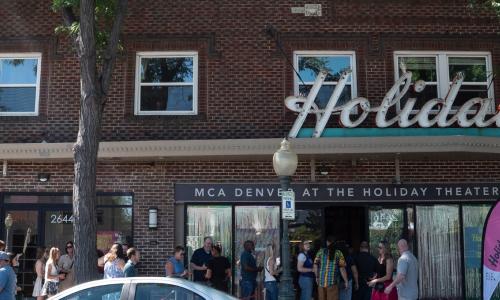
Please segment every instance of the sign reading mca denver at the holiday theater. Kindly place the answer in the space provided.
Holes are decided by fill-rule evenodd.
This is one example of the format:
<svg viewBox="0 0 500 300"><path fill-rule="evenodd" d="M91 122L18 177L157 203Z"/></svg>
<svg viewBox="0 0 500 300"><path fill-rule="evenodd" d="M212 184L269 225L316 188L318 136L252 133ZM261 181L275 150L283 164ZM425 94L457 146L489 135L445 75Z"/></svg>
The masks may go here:
<svg viewBox="0 0 500 300"><path fill-rule="evenodd" d="M387 93L378 107L372 107L368 99L361 97L355 98L338 107L337 103L347 82L350 71L343 72L325 108L319 110L314 101L327 75L327 71L320 71L307 97L299 96L290 96L285 99L285 105L291 110L299 113L299 114L288 136L296 138L309 113L316 115L316 122L313 137L321 137L327 123L333 113L340 113L340 122L343 127L354 128L364 122L370 113L376 113L375 123L377 127L384 128L391 126L397 123L399 127L405 128L417 124L421 127L428 128L436 125L441 128L457 124L461 127L487 127L493 125L500 128L500 112L491 115L491 109L495 104L492 98L473 98L464 103L458 110L452 112L453 105L464 79L464 74L458 73L455 77L445 99L429 99L418 112L414 113L415 98L409 98L395 116L389 118L388 113L391 107L399 103L410 87L411 83L412 73L408 71L401 76ZM426 83L420 80L413 84L416 92L423 92ZM359 110L357 115L351 114L354 109Z"/></svg>
<svg viewBox="0 0 500 300"><path fill-rule="evenodd" d="M337 201L366 202L393 201L397 202L406 201L476 201L490 201L500 197L500 183L463 183L453 184L403 184L399 185L387 184L292 184L292 188L295 193L296 202L333 202ZM175 185L175 202L280 202L282 189L279 184L254 183L250 184L238 183L219 184L215 183L180 183Z"/></svg>

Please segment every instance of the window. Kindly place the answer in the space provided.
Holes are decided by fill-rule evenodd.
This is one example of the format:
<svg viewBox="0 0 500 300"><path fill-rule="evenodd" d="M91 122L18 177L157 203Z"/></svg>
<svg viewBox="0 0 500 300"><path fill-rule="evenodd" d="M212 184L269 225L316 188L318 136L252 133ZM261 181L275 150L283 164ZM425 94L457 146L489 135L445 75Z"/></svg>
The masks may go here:
<svg viewBox="0 0 500 300"><path fill-rule="evenodd" d="M61 299L63 300L119 300L121 295L123 284L111 284L113 285L98 286L82 290L74 293Z"/></svg>
<svg viewBox="0 0 500 300"><path fill-rule="evenodd" d="M395 52L395 81L403 74L402 66L405 66L407 70L412 72L412 84L407 94L402 98L400 106L398 109L402 109L408 97L417 99L414 109L418 110L424 105L426 101L436 98L444 99L448 93L451 83L458 72L462 72L465 76L463 83L454 102L453 109L456 110L466 102L471 99L476 97L485 98L493 98L492 76L491 55L488 53L479 53L437 52ZM422 80L426 82L426 87L420 94L414 91L413 84L418 80ZM494 112L493 104L489 111Z"/></svg>
<svg viewBox="0 0 500 300"><path fill-rule="evenodd" d="M326 78L315 100L315 103L320 110L325 108L340 77L341 72L348 70L352 70L345 87L336 105L339 106L344 104L356 96L355 52L351 51L344 52L302 51L295 51L294 68L299 72L300 78L295 74L295 95L307 96L320 70L327 70L329 74Z"/></svg>
<svg viewBox="0 0 500 300"><path fill-rule="evenodd" d="M197 98L198 56L196 52L139 52L137 55L136 70L136 86L135 113L138 115L190 115L197 114Z"/></svg>
<svg viewBox="0 0 500 300"><path fill-rule="evenodd" d="M159 283L148 283L146 284L138 284L136 288L135 296L134 298L138 300L204 300L204 298L193 292L182 287Z"/></svg>
<svg viewBox="0 0 500 300"><path fill-rule="evenodd" d="M463 299L462 290L462 274L459 209L458 205L436 205L432 206L417 206L416 210L417 232L418 230L417 244L419 259L419 297L422 299Z"/></svg>
<svg viewBox="0 0 500 300"><path fill-rule="evenodd" d="M38 107L40 80L40 70L41 54L26 53L28 54L0 54L0 115L9 116L33 116L38 114Z"/></svg>

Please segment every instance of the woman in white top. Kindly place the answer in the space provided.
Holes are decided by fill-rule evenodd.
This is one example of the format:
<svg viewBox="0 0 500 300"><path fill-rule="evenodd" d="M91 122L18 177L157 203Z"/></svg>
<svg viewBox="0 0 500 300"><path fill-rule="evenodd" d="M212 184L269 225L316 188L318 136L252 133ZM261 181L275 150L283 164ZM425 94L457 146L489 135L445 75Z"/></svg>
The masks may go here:
<svg viewBox="0 0 500 300"><path fill-rule="evenodd" d="M52 247L50 250L48 259L45 266L45 282L43 287L44 295L51 296L56 295L58 291L59 280L64 280L65 276L64 274L59 274L59 271L57 265L60 256L60 252L58 248Z"/></svg>
<svg viewBox="0 0 500 300"><path fill-rule="evenodd" d="M270 244L266 247L265 253L264 266L265 273L264 284L266 291L266 300L278 300L278 284L275 277L278 273L276 262L276 257L274 251L274 245Z"/></svg>
<svg viewBox="0 0 500 300"><path fill-rule="evenodd" d="M35 270L37 277L35 281L34 287L32 295L34 297L38 300L43 300L45 297L43 293L43 284L45 269L45 263L47 259L49 254L47 249L43 247L38 247L37 250L36 256L37 260L35 264Z"/></svg>

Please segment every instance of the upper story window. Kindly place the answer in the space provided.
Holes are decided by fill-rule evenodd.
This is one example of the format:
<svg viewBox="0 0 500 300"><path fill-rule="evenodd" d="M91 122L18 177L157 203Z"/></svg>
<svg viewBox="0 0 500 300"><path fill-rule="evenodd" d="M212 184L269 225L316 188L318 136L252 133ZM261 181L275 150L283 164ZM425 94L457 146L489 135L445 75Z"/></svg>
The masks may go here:
<svg viewBox="0 0 500 300"><path fill-rule="evenodd" d="M136 74L135 113L138 115L190 115L197 114L198 56L197 52L141 52L137 53Z"/></svg>
<svg viewBox="0 0 500 300"><path fill-rule="evenodd" d="M0 116L33 116L38 115L38 108L40 84L40 75L41 53L30 53L18 54L0 54Z"/></svg>
<svg viewBox="0 0 500 300"><path fill-rule="evenodd" d="M458 72L465 74L463 83L455 100L452 108L456 110L466 102L471 99L476 97L485 98L494 98L492 82L492 70L491 57L490 53L482 52L413 52L395 52L395 71L396 81L402 74L402 65L404 65L408 71L412 71L412 84L408 92L401 101L400 110L408 98L417 98L414 108L418 111L427 101L436 98L444 99L448 93L451 83ZM416 93L413 87L413 83L419 80L423 80L427 84L421 93ZM493 105L490 112L494 111Z"/></svg>
<svg viewBox="0 0 500 300"><path fill-rule="evenodd" d="M354 51L296 51L294 54L294 65L300 76L295 75L295 95L307 96L319 72L324 69L329 72L315 100L315 104L321 109L325 108L340 77L341 72L349 69L353 72L349 76L348 80L336 105L339 106L344 104L356 96L356 78L355 55Z"/></svg>

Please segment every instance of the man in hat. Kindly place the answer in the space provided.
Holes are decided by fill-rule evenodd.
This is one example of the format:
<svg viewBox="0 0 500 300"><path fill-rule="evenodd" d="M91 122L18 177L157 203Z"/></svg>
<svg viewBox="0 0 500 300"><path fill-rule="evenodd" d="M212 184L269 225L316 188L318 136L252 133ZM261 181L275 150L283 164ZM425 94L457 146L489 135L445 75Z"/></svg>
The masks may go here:
<svg viewBox="0 0 500 300"><path fill-rule="evenodd" d="M16 275L9 262L10 259L8 254L4 251L0 251L0 300L14 300L16 291Z"/></svg>

